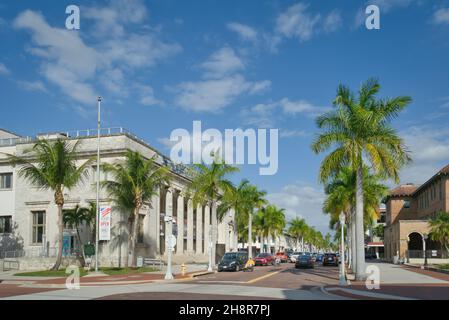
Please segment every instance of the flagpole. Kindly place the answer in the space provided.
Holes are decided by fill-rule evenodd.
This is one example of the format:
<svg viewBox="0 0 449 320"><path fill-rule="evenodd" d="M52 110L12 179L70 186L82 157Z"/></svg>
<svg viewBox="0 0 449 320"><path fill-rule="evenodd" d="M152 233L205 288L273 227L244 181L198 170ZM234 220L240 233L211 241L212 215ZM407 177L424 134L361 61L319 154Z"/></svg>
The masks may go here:
<svg viewBox="0 0 449 320"><path fill-rule="evenodd" d="M102 98L100 95L97 99L98 105L98 111L97 134L97 172L96 195L96 229L95 260L95 272L98 272L98 261L99 239L99 221L100 207L99 202L100 180L100 139L101 117L101 104Z"/></svg>

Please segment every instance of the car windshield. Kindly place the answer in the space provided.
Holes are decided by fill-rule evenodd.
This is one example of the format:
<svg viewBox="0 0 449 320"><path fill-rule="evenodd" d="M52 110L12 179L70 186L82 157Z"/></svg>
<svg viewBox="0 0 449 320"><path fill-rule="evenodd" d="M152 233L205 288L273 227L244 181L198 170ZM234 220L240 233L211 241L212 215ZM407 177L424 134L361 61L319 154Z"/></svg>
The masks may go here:
<svg viewBox="0 0 449 320"><path fill-rule="evenodd" d="M260 257L264 258L270 256L270 254L266 253L262 253L257 256Z"/></svg>
<svg viewBox="0 0 449 320"><path fill-rule="evenodd" d="M226 253L223 257L224 262L225 261L234 260L237 258L237 254L235 253Z"/></svg>
<svg viewBox="0 0 449 320"><path fill-rule="evenodd" d="M302 260L306 260L310 259L310 255L303 255L299 258Z"/></svg>

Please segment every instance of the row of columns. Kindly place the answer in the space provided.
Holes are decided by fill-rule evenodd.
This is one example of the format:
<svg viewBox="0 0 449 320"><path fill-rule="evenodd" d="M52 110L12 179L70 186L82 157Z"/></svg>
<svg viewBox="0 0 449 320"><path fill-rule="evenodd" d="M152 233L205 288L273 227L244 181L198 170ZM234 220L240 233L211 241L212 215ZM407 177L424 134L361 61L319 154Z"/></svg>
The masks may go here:
<svg viewBox="0 0 449 320"><path fill-rule="evenodd" d="M176 241L175 254L209 254L209 244L211 234L213 243L212 248L212 256L215 256L215 244L217 243L218 235L216 204L203 206L198 205L196 209L196 245L194 248L194 210L192 200L184 197L181 192L177 192L176 207L176 221L178 232ZM166 199L165 204L166 210L156 210L166 215L174 217L173 206L173 197L176 191L172 188L169 188L165 195ZM187 245L184 249L184 217L187 213ZM165 239L172 234L171 230L167 230L157 227L158 230L165 230ZM185 212L185 201L187 201L187 212ZM162 243L158 243L159 249ZM213 232L209 229L212 228Z"/></svg>

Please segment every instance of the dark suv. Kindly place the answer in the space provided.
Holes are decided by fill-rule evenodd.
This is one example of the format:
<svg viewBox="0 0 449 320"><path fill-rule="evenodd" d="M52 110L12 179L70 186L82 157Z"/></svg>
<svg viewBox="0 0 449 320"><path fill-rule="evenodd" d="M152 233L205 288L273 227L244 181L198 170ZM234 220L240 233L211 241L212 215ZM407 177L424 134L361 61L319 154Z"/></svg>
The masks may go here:
<svg viewBox="0 0 449 320"><path fill-rule="evenodd" d="M339 264L337 255L332 253L326 253L325 255L324 253L322 264L324 266L332 265L334 266L338 266L338 264Z"/></svg>
<svg viewBox="0 0 449 320"><path fill-rule="evenodd" d="M239 251L241 252L229 252L225 253L225 254L218 265L218 270L219 272L224 271L238 271L242 270L246 263L248 259L248 253L243 251Z"/></svg>

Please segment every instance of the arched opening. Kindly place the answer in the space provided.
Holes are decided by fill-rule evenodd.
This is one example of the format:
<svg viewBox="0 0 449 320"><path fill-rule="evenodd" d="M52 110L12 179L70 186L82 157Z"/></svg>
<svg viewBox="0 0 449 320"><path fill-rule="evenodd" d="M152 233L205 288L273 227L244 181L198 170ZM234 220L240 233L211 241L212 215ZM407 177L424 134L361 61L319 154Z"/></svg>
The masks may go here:
<svg viewBox="0 0 449 320"><path fill-rule="evenodd" d="M422 258L423 256L423 238L421 234L417 232L413 232L408 235L408 257L411 258Z"/></svg>

